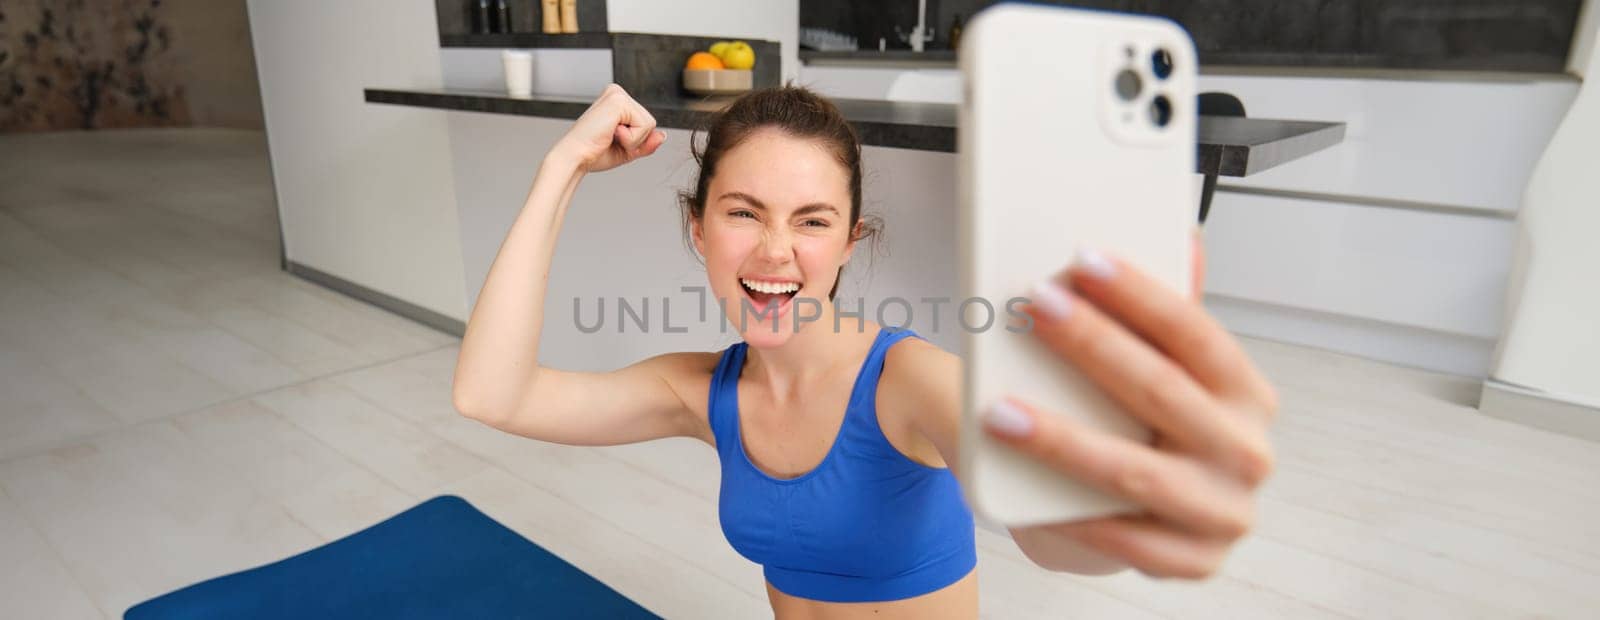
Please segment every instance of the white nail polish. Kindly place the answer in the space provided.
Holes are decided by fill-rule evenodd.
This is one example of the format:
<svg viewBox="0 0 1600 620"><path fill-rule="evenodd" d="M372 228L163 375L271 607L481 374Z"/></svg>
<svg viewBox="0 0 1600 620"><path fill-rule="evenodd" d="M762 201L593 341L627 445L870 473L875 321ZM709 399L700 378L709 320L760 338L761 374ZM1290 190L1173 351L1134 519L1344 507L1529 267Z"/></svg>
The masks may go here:
<svg viewBox="0 0 1600 620"><path fill-rule="evenodd" d="M1077 254L1076 261L1079 268L1085 273L1097 279L1107 279L1113 276L1115 272L1115 268L1112 262L1096 250L1089 248L1081 248Z"/></svg>
<svg viewBox="0 0 1600 620"><path fill-rule="evenodd" d="M1000 434L1012 437L1023 437L1033 430L1034 422L1027 414L1008 401L1002 399L992 403L983 413L983 420L986 426Z"/></svg>
<svg viewBox="0 0 1600 620"><path fill-rule="evenodd" d="M1056 284L1049 279L1036 283L1031 290L1030 302L1040 308L1051 318L1058 321L1067 318L1070 314L1072 302L1070 297Z"/></svg>

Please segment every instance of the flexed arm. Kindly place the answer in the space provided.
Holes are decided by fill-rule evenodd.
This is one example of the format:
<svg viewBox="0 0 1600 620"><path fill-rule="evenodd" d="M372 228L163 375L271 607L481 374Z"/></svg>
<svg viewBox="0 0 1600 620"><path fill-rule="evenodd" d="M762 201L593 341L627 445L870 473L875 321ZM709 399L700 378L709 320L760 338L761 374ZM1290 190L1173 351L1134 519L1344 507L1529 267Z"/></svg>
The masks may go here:
<svg viewBox="0 0 1600 620"><path fill-rule="evenodd" d="M539 168L524 205L501 246L468 321L454 375L452 401L460 413L504 431L550 441L575 444L615 444L673 435L701 435L699 427L668 379L674 373L690 371L697 360L690 354L662 355L607 373L570 372L538 366L538 354L550 268L561 225L574 193L585 174L611 169L654 152L666 139L647 110L616 85L610 85L547 154Z"/></svg>

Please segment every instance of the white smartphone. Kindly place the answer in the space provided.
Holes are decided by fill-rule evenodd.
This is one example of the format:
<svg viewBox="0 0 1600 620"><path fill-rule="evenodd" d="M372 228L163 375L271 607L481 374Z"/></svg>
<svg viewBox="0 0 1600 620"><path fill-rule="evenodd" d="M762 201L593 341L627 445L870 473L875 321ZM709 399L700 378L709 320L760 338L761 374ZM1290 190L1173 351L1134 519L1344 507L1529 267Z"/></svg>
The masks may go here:
<svg viewBox="0 0 1600 620"><path fill-rule="evenodd" d="M1008 300L1027 296L1031 286L1066 267L1079 247L1088 246L1116 254L1186 296L1191 286L1192 236L1198 213L1195 177L1196 139L1196 52L1183 28L1166 19L1026 4L1000 4L980 12L966 28L958 61L965 82L958 127L962 299L987 299L1002 317ZM1073 520L1129 511L1133 505L1064 476L986 436L978 418L983 407L1005 395L1015 396L1054 415L1070 416L1098 429L1147 443L1150 434L1087 378L1045 348L1033 334L1006 330L998 319L990 329L964 329L963 415L959 461L969 504L976 512L1010 527ZM966 325L982 326L980 317Z"/></svg>

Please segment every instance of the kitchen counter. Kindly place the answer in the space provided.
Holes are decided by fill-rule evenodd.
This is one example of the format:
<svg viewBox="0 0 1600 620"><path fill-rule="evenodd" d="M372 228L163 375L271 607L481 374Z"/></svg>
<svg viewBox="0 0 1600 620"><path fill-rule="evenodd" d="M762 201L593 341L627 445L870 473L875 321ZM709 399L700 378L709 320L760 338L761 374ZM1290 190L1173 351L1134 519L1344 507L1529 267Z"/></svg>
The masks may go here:
<svg viewBox="0 0 1600 620"><path fill-rule="evenodd" d="M1345 123L1248 118L1201 117L1199 122L1197 173L1236 177L1252 175L1335 145L1344 139ZM955 152L957 106L950 104L833 98L834 102L855 126L865 145L942 152ZM466 90L403 90L368 88L364 91L367 102L463 111L576 120L592 102L590 98L537 95L530 97L513 97L503 92ZM676 99L640 100L663 128L704 129L712 114L726 103L727 99Z"/></svg>
<svg viewBox="0 0 1600 620"><path fill-rule="evenodd" d="M870 50L840 51L825 51L802 49L798 52L800 60L807 65L818 66L923 69L953 69L957 67L956 51L952 50L929 50L922 52L901 49L880 51Z"/></svg>

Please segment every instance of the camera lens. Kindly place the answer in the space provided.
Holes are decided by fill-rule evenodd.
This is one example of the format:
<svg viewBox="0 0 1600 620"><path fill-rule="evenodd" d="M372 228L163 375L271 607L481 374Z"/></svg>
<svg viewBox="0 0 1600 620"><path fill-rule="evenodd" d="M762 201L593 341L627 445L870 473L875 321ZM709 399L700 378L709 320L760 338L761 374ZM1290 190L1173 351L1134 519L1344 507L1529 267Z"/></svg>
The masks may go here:
<svg viewBox="0 0 1600 620"><path fill-rule="evenodd" d="M1173 69L1173 60L1171 55L1166 49L1158 48L1152 54L1151 58L1152 68L1152 72L1155 77L1163 80L1170 76Z"/></svg>
<svg viewBox="0 0 1600 620"><path fill-rule="evenodd" d="M1150 120L1158 127L1164 127L1168 125L1171 120L1172 114L1172 106L1169 99L1164 95L1157 95L1152 101L1150 105Z"/></svg>
<svg viewBox="0 0 1600 620"><path fill-rule="evenodd" d="M1114 83L1114 89L1119 98L1125 101L1132 101L1139 95L1142 87L1142 81L1137 72L1130 69L1124 69L1117 74Z"/></svg>

